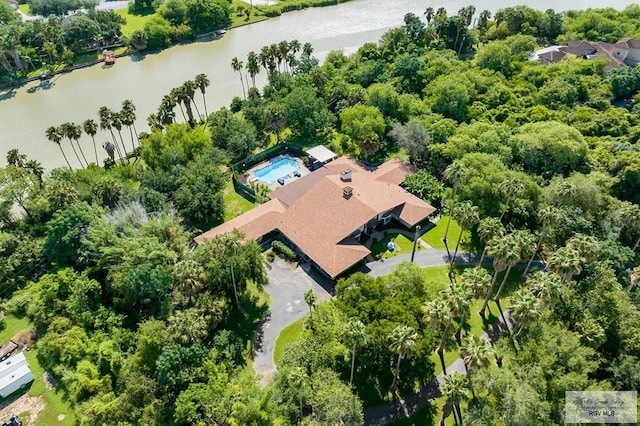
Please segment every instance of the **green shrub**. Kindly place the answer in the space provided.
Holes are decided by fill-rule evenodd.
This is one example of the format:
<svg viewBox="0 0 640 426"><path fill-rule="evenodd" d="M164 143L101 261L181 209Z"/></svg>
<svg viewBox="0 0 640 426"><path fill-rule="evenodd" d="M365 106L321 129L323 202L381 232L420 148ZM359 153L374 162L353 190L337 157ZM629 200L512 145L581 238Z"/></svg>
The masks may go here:
<svg viewBox="0 0 640 426"><path fill-rule="evenodd" d="M266 252L265 256L267 260L267 261L272 262L275 258L276 253L272 250Z"/></svg>
<svg viewBox="0 0 640 426"><path fill-rule="evenodd" d="M286 259L292 260L296 259L297 256L294 250L293 250L283 243L279 241L273 241L271 246L274 251L281 256Z"/></svg>

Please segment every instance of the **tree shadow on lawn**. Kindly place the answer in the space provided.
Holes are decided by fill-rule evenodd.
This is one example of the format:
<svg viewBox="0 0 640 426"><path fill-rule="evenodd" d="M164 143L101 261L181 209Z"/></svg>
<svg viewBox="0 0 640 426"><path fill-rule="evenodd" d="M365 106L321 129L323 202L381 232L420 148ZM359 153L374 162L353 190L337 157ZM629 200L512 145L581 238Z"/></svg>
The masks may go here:
<svg viewBox="0 0 640 426"><path fill-rule="evenodd" d="M250 342L252 349L256 342L261 343L261 336L260 327L268 318L269 306L267 302L260 302L259 297L254 294L244 294L239 297L240 305L242 310L238 311L234 305L231 312L222 324L220 328L230 330L245 343Z"/></svg>

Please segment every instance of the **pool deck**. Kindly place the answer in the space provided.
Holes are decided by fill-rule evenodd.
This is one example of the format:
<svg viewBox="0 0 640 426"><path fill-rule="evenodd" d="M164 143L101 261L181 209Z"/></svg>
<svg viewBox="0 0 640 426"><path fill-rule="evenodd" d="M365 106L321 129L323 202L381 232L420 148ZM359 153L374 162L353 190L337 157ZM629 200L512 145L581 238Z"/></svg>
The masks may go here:
<svg viewBox="0 0 640 426"><path fill-rule="evenodd" d="M300 158L289 156L277 156L264 161L247 170L248 175L247 180L248 183L257 182L268 186L272 191L301 178L311 173L305 166ZM300 176L298 177L294 176L293 172L288 174L285 178L284 185L282 185L276 181L270 184L262 181L255 175L255 171L263 168L271 164L280 157L287 157L294 160L298 163Z"/></svg>

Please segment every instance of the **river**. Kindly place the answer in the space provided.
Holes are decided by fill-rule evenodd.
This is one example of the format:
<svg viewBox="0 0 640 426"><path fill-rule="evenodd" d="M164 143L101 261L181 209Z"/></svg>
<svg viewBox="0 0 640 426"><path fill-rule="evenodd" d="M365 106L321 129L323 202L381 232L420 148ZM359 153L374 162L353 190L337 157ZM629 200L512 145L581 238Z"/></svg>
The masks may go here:
<svg viewBox="0 0 640 426"><path fill-rule="evenodd" d="M88 118L97 119L98 108L104 105L117 110L124 99L132 99L137 109L137 130L147 130L146 117L155 111L163 95L200 73L207 74L211 82L206 97L209 112L229 104L233 96L243 96L238 74L230 68L231 59L235 56L244 61L249 50L259 52L262 46L281 41L297 39L302 44L309 41L315 47L314 55L322 59L329 51L341 49L350 54L365 42L376 42L386 30L401 25L404 14L410 12L420 15L430 3L419 0L354 0L337 6L309 9L285 14L279 17L228 31L221 39L176 46L159 53L119 58L113 67L106 69L98 65L55 76L46 86L36 82L0 93L0 164L9 149L17 148L30 158L40 161L47 169L63 165L64 161L58 148L44 137L45 129L68 121L80 123ZM603 2L595 0L585 0L578 4L567 0L524 2L540 10L552 8L558 11L574 8L603 7ZM480 0L473 3L478 12L484 9L494 11L500 8L522 4L523 0ZM431 7L445 7L451 15L470 2L458 0L445 0ZM612 0L605 5L620 9L634 1ZM100 132L96 137L97 143L108 139L108 134ZM80 142L89 148L92 140L84 134ZM77 162L71 153L69 157L73 167ZM201 105L202 100L199 96L196 100ZM107 157L102 149L99 155ZM259 77L265 78L264 71Z"/></svg>

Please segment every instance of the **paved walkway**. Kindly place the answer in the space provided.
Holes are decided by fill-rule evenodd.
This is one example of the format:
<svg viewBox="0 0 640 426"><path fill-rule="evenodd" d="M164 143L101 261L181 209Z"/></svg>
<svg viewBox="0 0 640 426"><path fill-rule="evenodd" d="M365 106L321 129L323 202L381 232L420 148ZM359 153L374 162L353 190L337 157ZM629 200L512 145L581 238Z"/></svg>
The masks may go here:
<svg viewBox="0 0 640 426"><path fill-rule="evenodd" d="M286 262L276 257L271 265L271 269L267 269L269 284L264 287L271 298L271 306L266 320L260 328L253 342L253 363L254 369L261 377L260 382L264 386L270 382L275 371L275 366L273 360L273 351L277 337L285 327L302 317L310 310L304 299L304 293L311 288L316 295L318 302L329 299L333 290L332 285L328 280L322 278L315 270L304 264L297 267L295 263Z"/></svg>

